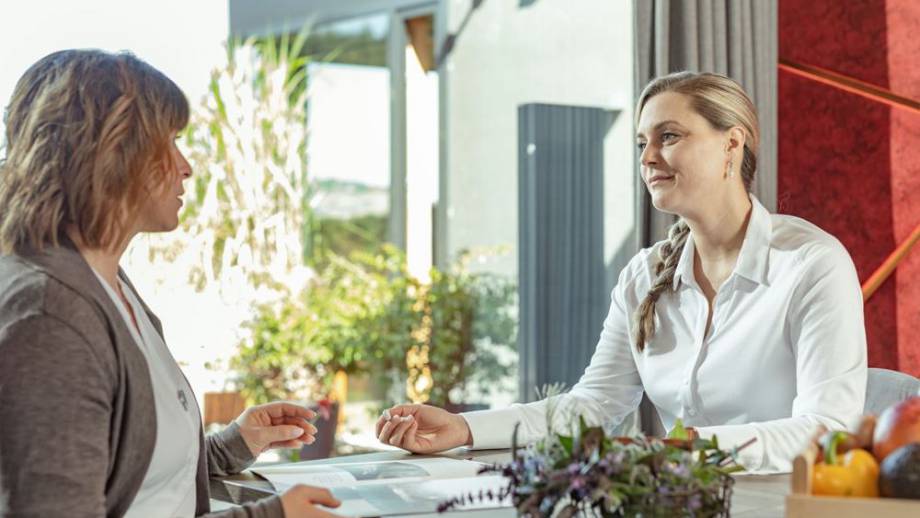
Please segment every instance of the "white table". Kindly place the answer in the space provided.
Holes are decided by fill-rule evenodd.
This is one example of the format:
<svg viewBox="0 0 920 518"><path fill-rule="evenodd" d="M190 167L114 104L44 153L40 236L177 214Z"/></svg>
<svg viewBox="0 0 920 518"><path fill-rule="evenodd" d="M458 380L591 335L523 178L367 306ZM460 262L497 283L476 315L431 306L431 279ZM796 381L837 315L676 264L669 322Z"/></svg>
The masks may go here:
<svg viewBox="0 0 920 518"><path fill-rule="evenodd" d="M784 500L790 489L790 475L737 475L731 502L731 516L744 518L780 518L784 516ZM272 493L271 485L247 471L235 476L211 479L212 500L219 506L228 503L241 503L254 500ZM329 465L344 462L368 462L403 459L411 455L405 452L390 451L384 452L338 457L313 461L309 463ZM472 451L464 449L458 449L447 452L442 456L470 459L490 463L505 463L510 461L510 452L506 450L490 450ZM510 508L498 510L468 511L456 511L463 514L464 518L510 518L516 516L515 509ZM434 518L442 515L434 514L412 514L412 518Z"/></svg>

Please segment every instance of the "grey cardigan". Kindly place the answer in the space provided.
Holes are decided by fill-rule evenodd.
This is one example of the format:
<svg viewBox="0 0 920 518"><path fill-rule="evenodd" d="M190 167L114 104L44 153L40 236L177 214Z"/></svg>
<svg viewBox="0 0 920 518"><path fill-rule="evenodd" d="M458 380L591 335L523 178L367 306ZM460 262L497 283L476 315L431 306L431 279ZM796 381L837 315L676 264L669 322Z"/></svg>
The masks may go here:
<svg viewBox="0 0 920 518"><path fill-rule="evenodd" d="M97 516L119 517L125 514L139 490L151 460L156 436L156 419L153 394L147 363L120 314L84 259L68 240L39 254L0 256L0 453L0 472L8 498L6 516L76 517ZM235 423L218 434L201 435L196 483L197 497L196 516L283 518L280 497L275 496L223 512L210 514L208 478L239 472L254 461ZM162 327L147 305L143 307L162 337ZM118 274L127 282L123 271Z"/></svg>

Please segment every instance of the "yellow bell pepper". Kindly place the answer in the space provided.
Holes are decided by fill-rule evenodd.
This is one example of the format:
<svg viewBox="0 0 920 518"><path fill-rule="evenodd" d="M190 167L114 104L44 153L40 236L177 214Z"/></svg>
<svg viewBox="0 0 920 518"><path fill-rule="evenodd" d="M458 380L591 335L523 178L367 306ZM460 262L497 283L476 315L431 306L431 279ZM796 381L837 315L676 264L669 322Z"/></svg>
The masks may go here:
<svg viewBox="0 0 920 518"><path fill-rule="evenodd" d="M853 449L843 455L841 463L836 451L838 443L846 437L846 432L832 432L824 448L825 461L814 466L812 485L812 492L817 495L837 496L878 497L878 486L879 466L872 454L862 449Z"/></svg>

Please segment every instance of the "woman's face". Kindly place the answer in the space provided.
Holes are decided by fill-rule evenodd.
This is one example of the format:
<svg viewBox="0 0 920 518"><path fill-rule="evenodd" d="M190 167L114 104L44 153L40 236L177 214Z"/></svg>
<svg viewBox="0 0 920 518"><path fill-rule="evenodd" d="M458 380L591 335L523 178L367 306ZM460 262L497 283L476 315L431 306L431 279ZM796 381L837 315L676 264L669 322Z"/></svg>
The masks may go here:
<svg viewBox="0 0 920 518"><path fill-rule="evenodd" d="M707 120L692 109L689 97L681 93L664 92L649 99L641 112L637 134L637 143L640 149L641 175L648 189L655 207L659 210L685 217L696 217L701 212L720 205L729 191L743 185L738 174L743 141L737 142L738 130L721 131L712 127ZM734 179L727 175L729 158L733 159Z"/></svg>
<svg viewBox="0 0 920 518"><path fill-rule="evenodd" d="M182 204L181 196L184 194L183 181L191 176L191 168L188 162L176 145L176 135L173 133L170 143L170 151L172 155L172 170L167 172L165 182L151 189L150 195L142 205L138 220L138 232L165 232L174 230L178 227L179 219L178 214Z"/></svg>

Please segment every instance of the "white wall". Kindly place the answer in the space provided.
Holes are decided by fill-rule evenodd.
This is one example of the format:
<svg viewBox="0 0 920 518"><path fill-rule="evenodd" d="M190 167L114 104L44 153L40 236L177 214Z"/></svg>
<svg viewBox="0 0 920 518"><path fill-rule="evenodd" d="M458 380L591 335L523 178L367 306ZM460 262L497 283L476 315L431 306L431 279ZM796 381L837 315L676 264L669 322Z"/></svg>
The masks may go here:
<svg viewBox="0 0 920 518"><path fill-rule="evenodd" d="M520 7L517 0L490 0L474 12L446 66L446 72L447 162L447 251L451 256L461 249L483 246L509 246L511 252L499 258L487 259L482 268L516 277L518 220L517 106L533 102L579 105L621 110L605 143L605 256L609 264L617 250L630 239L634 220L633 109L633 49L631 1L623 0L539 0L527 7ZM455 32L470 7L470 0L445 0L448 31Z"/></svg>

